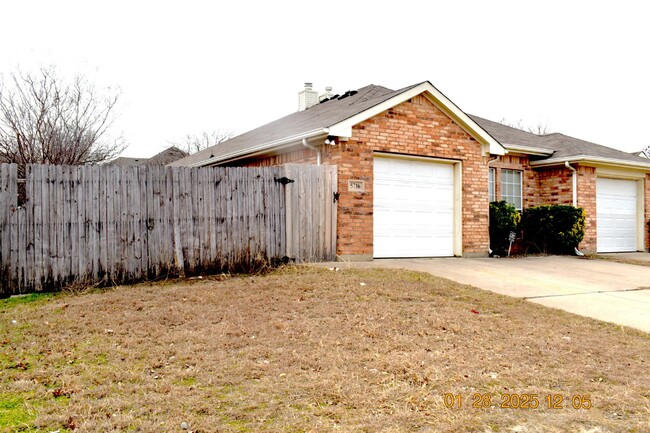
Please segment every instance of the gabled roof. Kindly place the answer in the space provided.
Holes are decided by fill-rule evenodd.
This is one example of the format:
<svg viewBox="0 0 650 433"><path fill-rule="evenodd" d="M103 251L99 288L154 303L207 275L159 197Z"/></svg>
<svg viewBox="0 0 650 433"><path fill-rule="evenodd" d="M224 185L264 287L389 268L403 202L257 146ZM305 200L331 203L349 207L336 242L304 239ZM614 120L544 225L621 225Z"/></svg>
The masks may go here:
<svg viewBox="0 0 650 433"><path fill-rule="evenodd" d="M316 105L306 110L294 113L170 164L178 166L203 166L227 161L236 158L287 146L308 138L333 136L350 137L352 126L419 94L424 94L441 109L457 121L457 123L481 143L488 146L491 153L504 154L505 150L499 143L427 81L394 91L381 86L371 85L349 92Z"/></svg>
<svg viewBox="0 0 650 433"><path fill-rule="evenodd" d="M507 151L532 155L531 165L543 166L577 161L611 164L650 169L650 160L635 155L558 133L538 135L465 113L427 81L394 91L381 86L370 85L320 103L306 110L294 113L169 164L176 166L207 166L270 152L277 152L284 148L299 145L303 139L323 139L328 136L351 137L353 126L413 97L422 94L449 116L494 155L503 155Z"/></svg>
<svg viewBox="0 0 650 433"><path fill-rule="evenodd" d="M559 133L554 133L542 135L538 135L472 115L471 117L510 151L543 157L530 163L534 166L558 164L567 161L571 162L586 161L598 163L607 163L650 168L650 162L646 159L633 154L576 138Z"/></svg>
<svg viewBox="0 0 650 433"><path fill-rule="evenodd" d="M168 148L150 158L141 158L119 157L107 163L108 165L129 166L140 166L144 165L153 166L164 166L179 159L184 158L190 154L174 146Z"/></svg>
<svg viewBox="0 0 650 433"><path fill-rule="evenodd" d="M145 161L145 165L163 166L180 159L188 156L189 153L176 147L177 146L173 146L168 148L157 154Z"/></svg>

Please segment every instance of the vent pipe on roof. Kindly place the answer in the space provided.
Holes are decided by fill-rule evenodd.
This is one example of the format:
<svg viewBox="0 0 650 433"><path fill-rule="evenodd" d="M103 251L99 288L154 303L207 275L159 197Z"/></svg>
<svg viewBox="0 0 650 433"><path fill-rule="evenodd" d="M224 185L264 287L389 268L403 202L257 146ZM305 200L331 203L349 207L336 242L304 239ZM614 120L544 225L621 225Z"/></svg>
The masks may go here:
<svg viewBox="0 0 650 433"><path fill-rule="evenodd" d="M298 111L303 111L313 106L318 104L319 102L318 92L312 88L312 83L306 81L305 87L299 94L299 106Z"/></svg>
<svg viewBox="0 0 650 433"><path fill-rule="evenodd" d="M331 86L327 86L326 88L325 86L325 93L319 96L319 102L322 102L323 100L330 99L333 95Z"/></svg>

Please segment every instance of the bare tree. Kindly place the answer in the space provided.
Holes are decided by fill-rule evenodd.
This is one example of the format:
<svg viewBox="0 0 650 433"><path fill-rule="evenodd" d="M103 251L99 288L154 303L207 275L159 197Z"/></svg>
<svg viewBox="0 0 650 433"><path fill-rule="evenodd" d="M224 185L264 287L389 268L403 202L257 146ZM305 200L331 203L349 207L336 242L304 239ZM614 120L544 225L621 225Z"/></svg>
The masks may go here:
<svg viewBox="0 0 650 433"><path fill-rule="evenodd" d="M522 118L515 122L510 122L503 118L498 122L504 125L529 132L533 134L540 135L545 135L551 132L549 127L548 122L543 123L539 122L534 125L525 125Z"/></svg>
<svg viewBox="0 0 650 433"><path fill-rule="evenodd" d="M125 146L122 139L109 140L106 133L115 119L115 110L119 95L109 89L99 91L81 75L67 82L57 77L55 69L51 67L35 73L11 73L8 82L0 81L0 161L20 164L37 163L80 165L85 164L95 164L112 159L124 150Z"/></svg>
<svg viewBox="0 0 650 433"><path fill-rule="evenodd" d="M205 130L198 134L188 134L181 140L169 142L173 145L191 154L213 146L223 142L229 139L233 136L233 131L227 131L217 130L209 131Z"/></svg>

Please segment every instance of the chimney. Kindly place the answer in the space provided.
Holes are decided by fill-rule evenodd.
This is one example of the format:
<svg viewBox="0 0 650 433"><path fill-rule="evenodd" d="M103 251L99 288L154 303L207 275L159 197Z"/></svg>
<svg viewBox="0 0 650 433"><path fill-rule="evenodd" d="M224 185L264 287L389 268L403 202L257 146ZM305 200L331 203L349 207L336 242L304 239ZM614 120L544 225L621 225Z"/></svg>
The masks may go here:
<svg viewBox="0 0 650 433"><path fill-rule="evenodd" d="M307 82L304 89L299 94L299 107L298 111L303 111L319 103L318 91L313 90L312 83Z"/></svg>

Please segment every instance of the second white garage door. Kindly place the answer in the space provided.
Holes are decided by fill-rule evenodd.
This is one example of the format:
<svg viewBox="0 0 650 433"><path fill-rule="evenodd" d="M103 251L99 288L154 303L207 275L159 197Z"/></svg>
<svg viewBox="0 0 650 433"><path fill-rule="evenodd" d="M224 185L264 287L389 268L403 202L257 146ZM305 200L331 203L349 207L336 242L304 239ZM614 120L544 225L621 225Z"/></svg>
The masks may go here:
<svg viewBox="0 0 650 433"><path fill-rule="evenodd" d="M429 257L452 256L454 244L454 169L453 164L396 158L374 157L374 257L380 258L397 257Z"/></svg>
<svg viewBox="0 0 650 433"><path fill-rule="evenodd" d="M637 250L637 188L635 180L628 180L597 178L597 252L628 252Z"/></svg>

